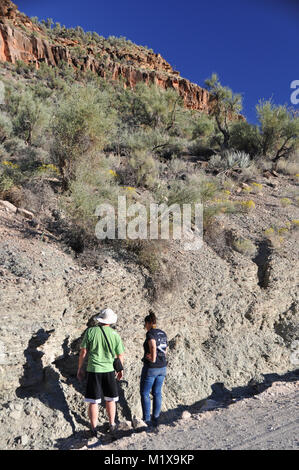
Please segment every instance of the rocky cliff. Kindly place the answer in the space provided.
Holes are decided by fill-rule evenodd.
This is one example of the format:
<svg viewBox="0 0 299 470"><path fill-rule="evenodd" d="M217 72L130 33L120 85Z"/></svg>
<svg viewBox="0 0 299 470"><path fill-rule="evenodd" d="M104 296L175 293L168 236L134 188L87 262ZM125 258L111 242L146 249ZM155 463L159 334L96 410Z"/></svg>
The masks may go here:
<svg viewBox="0 0 299 470"><path fill-rule="evenodd" d="M205 242L202 250L186 252L175 244L167 254L165 269L176 272L177 284L171 289L160 292L154 301L151 295L152 278L149 272L129 260L104 247L98 252L92 266L86 265L53 234L32 226L24 216L0 204L0 303L1 307L0 368L0 448L35 449L64 448L74 432L79 440L88 425L87 409L83 399L84 387L76 378L80 341L87 326L91 325L96 306L110 306L118 315L117 330L122 337L125 347L125 375L119 389L118 417L120 421L132 421L134 416L141 417L139 389L144 337L143 320L150 308L154 308L158 318L158 325L166 331L169 339L168 373L164 387L162 417L169 422L187 405L200 404L219 384L232 391L231 396L239 396L250 381L257 389L268 374L283 374L298 368L298 268L297 229L291 230L280 248L267 247L261 236L262 232L279 220L281 224L296 217L297 208L293 205L282 207L278 201L286 193L294 190L294 180L284 177L279 184L263 178L263 194L253 195L256 210L246 215L219 215L220 232L215 233L215 246ZM250 256L233 251L227 243L233 234L251 239L256 245L256 256ZM102 425L106 420L104 408L101 407L99 421Z"/></svg>
<svg viewBox="0 0 299 470"><path fill-rule="evenodd" d="M56 66L62 61L84 70L89 70L98 74L103 77L109 75L114 79L122 79L126 87L134 88L137 82L142 82L155 84L165 89L171 88L176 90L182 97L186 107L208 112L210 107L210 100L208 91L180 76L179 72L175 71L161 56L147 49L133 45L129 50L126 46L115 49L108 47L99 47L94 44L82 48L79 58L77 50L80 45L78 40L65 38L58 35L54 39L47 35L46 30L35 24L25 15L19 12L14 4L8 0L1 2L0 15L0 61L15 63L19 60L35 64L38 68L40 63L44 62L52 66Z"/></svg>

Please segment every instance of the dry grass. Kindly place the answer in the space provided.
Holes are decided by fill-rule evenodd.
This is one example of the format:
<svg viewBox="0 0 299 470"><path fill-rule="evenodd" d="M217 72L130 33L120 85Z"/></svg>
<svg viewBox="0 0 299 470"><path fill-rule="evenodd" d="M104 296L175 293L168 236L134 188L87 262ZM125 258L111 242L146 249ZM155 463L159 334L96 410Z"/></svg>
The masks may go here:
<svg viewBox="0 0 299 470"><path fill-rule="evenodd" d="M283 158L280 159L277 164L277 171L281 172L281 173L292 176L299 174L299 153L297 153L293 155L288 159L287 160Z"/></svg>

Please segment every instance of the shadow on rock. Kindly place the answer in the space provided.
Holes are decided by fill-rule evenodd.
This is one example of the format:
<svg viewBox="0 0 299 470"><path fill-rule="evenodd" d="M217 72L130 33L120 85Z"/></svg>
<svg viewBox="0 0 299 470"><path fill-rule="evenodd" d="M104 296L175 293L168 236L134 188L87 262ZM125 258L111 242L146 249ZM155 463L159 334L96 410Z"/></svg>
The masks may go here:
<svg viewBox="0 0 299 470"><path fill-rule="evenodd" d="M191 414L203 413L212 409L224 408L235 402L261 393L268 388L275 382L292 382L299 379L299 369L282 375L274 374L266 374L262 376L259 381L255 381L251 380L246 386L235 387L230 390L225 387L223 383L217 382L211 385L212 393L207 397L189 406L185 405L161 413L160 418L160 424L170 426L174 426L182 417L182 412L187 411ZM122 439L136 433L140 433L145 431L152 436L157 433L159 428L143 427L136 429L118 430L112 437L108 432L108 425L97 426L100 436L99 442L93 442L90 431L80 431L67 438L56 439L56 447L60 449L77 449L85 447L88 448L99 447Z"/></svg>
<svg viewBox="0 0 299 470"><path fill-rule="evenodd" d="M20 386L16 391L16 395L22 399L30 397L36 398L51 409L61 411L65 419L71 426L73 431L75 431L75 424L65 397L63 389L60 382L60 374L51 366L43 367L42 358L44 353L38 349L47 341L53 330L47 331L40 329L30 340L27 348L24 353L27 362L23 365L24 371L23 375L20 380Z"/></svg>
<svg viewBox="0 0 299 470"><path fill-rule="evenodd" d="M299 369L281 375L277 374L261 374L260 378L255 380L250 380L247 385L234 387L230 390L226 388L222 382L217 382L211 385L212 393L204 399L200 400L192 405L182 405L176 408L161 413L160 418L160 423L167 425L175 425L176 422L180 420L184 411L187 411L191 414L195 414L213 409L228 407L231 404L246 398L250 398L263 392L275 382L291 382L299 380Z"/></svg>

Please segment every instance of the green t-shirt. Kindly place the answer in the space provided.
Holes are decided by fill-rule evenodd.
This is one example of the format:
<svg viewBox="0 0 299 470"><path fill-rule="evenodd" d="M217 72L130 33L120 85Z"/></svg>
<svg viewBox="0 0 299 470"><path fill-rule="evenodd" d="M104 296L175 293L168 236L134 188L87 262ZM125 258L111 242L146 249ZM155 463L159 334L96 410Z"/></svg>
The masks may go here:
<svg viewBox="0 0 299 470"><path fill-rule="evenodd" d="M87 372L110 372L114 370L113 363L115 356L124 353L124 348L120 336L116 331L109 327L105 326L103 327L111 349L114 354L113 358L110 352L106 341L100 327L96 326L87 329L85 333L81 344L81 348L86 348L88 351L88 357Z"/></svg>

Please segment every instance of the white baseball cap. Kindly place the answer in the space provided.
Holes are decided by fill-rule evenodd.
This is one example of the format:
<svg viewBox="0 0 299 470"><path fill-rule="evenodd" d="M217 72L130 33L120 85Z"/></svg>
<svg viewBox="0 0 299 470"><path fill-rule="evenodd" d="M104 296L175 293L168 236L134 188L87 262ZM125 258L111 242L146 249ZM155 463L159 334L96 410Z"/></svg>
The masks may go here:
<svg viewBox="0 0 299 470"><path fill-rule="evenodd" d="M117 316L113 311L112 309L108 308L107 308L100 311L99 315L97 315L94 319L100 323L107 324L112 324L117 322Z"/></svg>

